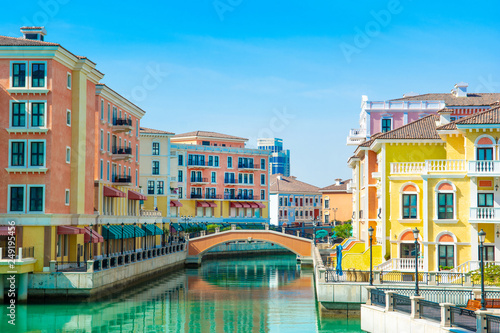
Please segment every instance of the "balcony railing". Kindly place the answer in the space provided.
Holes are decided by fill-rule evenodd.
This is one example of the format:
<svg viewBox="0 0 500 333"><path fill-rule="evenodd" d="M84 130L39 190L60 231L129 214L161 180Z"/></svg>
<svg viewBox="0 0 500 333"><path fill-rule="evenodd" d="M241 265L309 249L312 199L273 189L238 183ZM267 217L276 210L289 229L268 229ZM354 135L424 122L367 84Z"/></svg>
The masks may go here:
<svg viewBox="0 0 500 333"><path fill-rule="evenodd" d="M500 161L488 160L483 160L479 161L469 161L468 168L468 170L469 174L473 174L490 175L500 174Z"/></svg>
<svg viewBox="0 0 500 333"><path fill-rule="evenodd" d="M227 195L224 195L224 199L229 200L259 200L260 197L259 196L247 195L232 195L234 196L229 195L225 194Z"/></svg>
<svg viewBox="0 0 500 333"><path fill-rule="evenodd" d="M415 258L393 258L381 264L376 267L377 270L388 271L415 271ZM423 271L424 267L424 263L422 258L418 259L419 270Z"/></svg>
<svg viewBox="0 0 500 333"><path fill-rule="evenodd" d="M132 126L132 119L122 118L117 118L113 120L113 125L116 126Z"/></svg>
<svg viewBox="0 0 500 333"><path fill-rule="evenodd" d="M233 178L225 178L224 180L224 184L238 184L238 180Z"/></svg>
<svg viewBox="0 0 500 333"><path fill-rule="evenodd" d="M472 220L486 222L500 222L500 208L490 207L471 207L470 210L470 216L469 220Z"/></svg>
<svg viewBox="0 0 500 333"><path fill-rule="evenodd" d="M238 168L241 169L254 169L254 164L252 163L238 163Z"/></svg>
<svg viewBox="0 0 500 333"><path fill-rule="evenodd" d="M208 161L196 161L190 160L192 161L188 161L187 165L193 167L218 167L220 166L216 163Z"/></svg>
<svg viewBox="0 0 500 333"><path fill-rule="evenodd" d="M208 183L208 178L196 177L191 177L191 179L190 179L192 183Z"/></svg>
<svg viewBox="0 0 500 333"><path fill-rule="evenodd" d="M140 212L140 216L145 217L161 217L162 215L161 211L151 210L141 210Z"/></svg>
<svg viewBox="0 0 500 333"><path fill-rule="evenodd" d="M390 168L391 174L417 174L440 173L458 173L467 171L466 166L466 160L427 160L424 162L396 162L390 164Z"/></svg>
<svg viewBox="0 0 500 333"><path fill-rule="evenodd" d="M189 196L190 199L206 199L211 200L218 199L222 199L223 196L222 195L212 194L208 194L202 195L204 194L199 194L191 193Z"/></svg>
<svg viewBox="0 0 500 333"><path fill-rule="evenodd" d="M116 183L132 183L131 176L114 176L113 178L113 182Z"/></svg>
<svg viewBox="0 0 500 333"><path fill-rule="evenodd" d="M131 155L132 153L132 148L128 147L118 147L114 146L113 148L112 146L112 153L115 154L124 154Z"/></svg>

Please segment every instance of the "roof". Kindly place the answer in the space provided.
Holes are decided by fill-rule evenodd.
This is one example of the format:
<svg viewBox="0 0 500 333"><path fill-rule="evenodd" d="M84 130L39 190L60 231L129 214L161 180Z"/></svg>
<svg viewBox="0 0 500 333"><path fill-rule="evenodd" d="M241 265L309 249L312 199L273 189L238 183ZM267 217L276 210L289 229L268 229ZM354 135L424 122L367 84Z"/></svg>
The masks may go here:
<svg viewBox="0 0 500 333"><path fill-rule="evenodd" d="M176 135L172 138L176 138L195 137L207 137L220 139L224 139L241 140L247 141L248 139L230 135L215 132L205 131L192 131L194 132L190 132Z"/></svg>
<svg viewBox="0 0 500 333"><path fill-rule="evenodd" d="M320 188L320 192L339 191L347 191L347 185L351 182L351 178L347 180L341 181L339 185L335 184L330 185L326 187Z"/></svg>
<svg viewBox="0 0 500 333"><path fill-rule="evenodd" d="M375 139L376 139L384 133L378 132L371 136L370 140L368 140L359 145L361 147L367 147L371 146L371 145Z"/></svg>
<svg viewBox="0 0 500 333"><path fill-rule="evenodd" d="M12 37L4 36L0 36L0 46L61 46L60 44L42 41L29 39Z"/></svg>
<svg viewBox="0 0 500 333"><path fill-rule="evenodd" d="M422 101L420 100L444 101L447 107L454 106L480 106L489 105L499 100L500 100L500 93L468 93L466 97L457 97L451 93L429 93L425 94L405 97L397 99L393 99L392 101Z"/></svg>
<svg viewBox="0 0 500 333"><path fill-rule="evenodd" d="M439 130L453 130L457 129L457 125L478 125L482 124L486 125L491 124L500 124L500 105L491 109L486 110L473 114L437 128Z"/></svg>
<svg viewBox="0 0 500 333"><path fill-rule="evenodd" d="M435 139L440 140L440 137L437 132L436 127L436 123L440 118L438 115L432 114L398 128L382 134L375 139Z"/></svg>
<svg viewBox="0 0 500 333"><path fill-rule="evenodd" d="M160 130L143 127L140 127L140 133L143 134L160 134L173 135L176 133Z"/></svg>
<svg viewBox="0 0 500 333"><path fill-rule="evenodd" d="M272 192L276 192L280 193L287 192L305 192L319 194L319 188L315 186L299 181L294 177L287 177L280 174L271 175L270 190ZM280 179L277 178L280 177Z"/></svg>

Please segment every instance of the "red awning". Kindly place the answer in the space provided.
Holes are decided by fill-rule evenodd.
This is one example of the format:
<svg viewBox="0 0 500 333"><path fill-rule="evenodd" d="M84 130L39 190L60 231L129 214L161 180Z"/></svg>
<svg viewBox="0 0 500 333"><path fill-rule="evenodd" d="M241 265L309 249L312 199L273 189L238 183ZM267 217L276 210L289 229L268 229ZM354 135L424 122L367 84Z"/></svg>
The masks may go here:
<svg viewBox="0 0 500 333"><path fill-rule="evenodd" d="M198 201L197 203L197 207L210 207L210 206L207 202L203 201Z"/></svg>
<svg viewBox="0 0 500 333"><path fill-rule="evenodd" d="M255 202L251 202L249 203L251 207L252 208L259 208L259 207Z"/></svg>
<svg viewBox="0 0 500 333"><path fill-rule="evenodd" d="M80 234L86 233L84 232L86 231L82 228L80 228L72 226L58 226L57 229L57 234L60 235Z"/></svg>
<svg viewBox="0 0 500 333"><path fill-rule="evenodd" d="M233 208L241 208L244 207L240 204L242 203L236 202L231 202L230 206Z"/></svg>
<svg viewBox="0 0 500 333"><path fill-rule="evenodd" d="M241 202L240 204L241 204L243 208L251 208L250 204L245 202Z"/></svg>
<svg viewBox="0 0 500 333"><path fill-rule="evenodd" d="M213 202L207 202L207 204L210 205L208 206L213 208L217 207L217 204Z"/></svg>
<svg viewBox="0 0 500 333"><path fill-rule="evenodd" d="M103 237L100 235L94 230L87 227L85 229L84 243L89 243L92 238L92 244L93 243L100 243L104 241ZM90 229L92 232L92 237L90 235Z"/></svg>
<svg viewBox="0 0 500 333"><path fill-rule="evenodd" d="M13 234L15 234L15 226L13 229L10 230L14 230L14 232L9 233L9 226L0 226L0 236L9 236Z"/></svg>
<svg viewBox="0 0 500 333"><path fill-rule="evenodd" d="M265 208L267 207L263 204L259 202L256 202L256 204L257 204L259 208Z"/></svg>
<svg viewBox="0 0 500 333"><path fill-rule="evenodd" d="M122 198L126 197L126 194L123 192L119 190L108 186L104 186L103 189L104 196L109 197L122 197Z"/></svg>
<svg viewBox="0 0 500 333"><path fill-rule="evenodd" d="M128 190L128 199L131 200L147 200L147 196L144 195L138 192L130 190Z"/></svg>
<svg viewBox="0 0 500 333"><path fill-rule="evenodd" d="M182 203L176 200L171 200L170 203L170 207L182 207L183 205Z"/></svg>

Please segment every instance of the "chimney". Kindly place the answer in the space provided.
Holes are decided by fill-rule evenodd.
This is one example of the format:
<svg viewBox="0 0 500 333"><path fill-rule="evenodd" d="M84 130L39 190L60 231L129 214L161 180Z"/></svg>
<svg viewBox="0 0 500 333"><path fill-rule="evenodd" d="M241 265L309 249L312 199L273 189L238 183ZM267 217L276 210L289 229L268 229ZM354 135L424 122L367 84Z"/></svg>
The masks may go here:
<svg viewBox="0 0 500 333"><path fill-rule="evenodd" d="M438 126L442 126L446 124L450 123L450 117L453 112L453 110L446 108L444 108L440 110L439 109L438 113L440 117L439 121Z"/></svg>
<svg viewBox="0 0 500 333"><path fill-rule="evenodd" d="M341 184L341 180L343 179L335 179L335 185L338 186Z"/></svg>
<svg viewBox="0 0 500 333"><path fill-rule="evenodd" d="M44 27L25 26L20 28L22 34L25 39L34 40L44 41L44 37L47 33Z"/></svg>
<svg viewBox="0 0 500 333"><path fill-rule="evenodd" d="M455 96L458 97L467 97L467 90L468 84L464 82L460 82L460 83L455 84Z"/></svg>

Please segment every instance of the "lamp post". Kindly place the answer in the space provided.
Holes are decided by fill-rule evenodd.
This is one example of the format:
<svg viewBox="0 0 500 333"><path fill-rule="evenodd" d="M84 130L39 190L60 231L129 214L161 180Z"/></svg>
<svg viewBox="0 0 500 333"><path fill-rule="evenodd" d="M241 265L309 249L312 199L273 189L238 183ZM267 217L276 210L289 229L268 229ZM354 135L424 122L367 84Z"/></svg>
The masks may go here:
<svg viewBox="0 0 500 333"><path fill-rule="evenodd" d="M163 230L162 239L162 244L161 244L163 248L165 245L165 230L164 226L165 222L162 220L162 232Z"/></svg>
<svg viewBox="0 0 500 333"><path fill-rule="evenodd" d="M336 223L336 213L338 209L339 208L332 208L332 209L334 213L334 226L338 225Z"/></svg>
<svg viewBox="0 0 500 333"><path fill-rule="evenodd" d="M122 225L121 232L122 230L121 235L121 253L123 256L124 248L124 222L122 222L121 227Z"/></svg>
<svg viewBox="0 0 500 333"><path fill-rule="evenodd" d="M484 244L486 233L485 233L482 228L481 230L478 234L480 243L480 255L481 275L481 310L486 310L485 301L484 279Z"/></svg>
<svg viewBox="0 0 500 333"><path fill-rule="evenodd" d="M109 248L110 238L110 224L108 221L107 226L107 256L109 257L110 252Z"/></svg>
<svg viewBox="0 0 500 333"><path fill-rule="evenodd" d="M416 228L412 230L414 236L415 242L415 294L413 295L418 296L419 296L418 277L418 240L419 230L415 227Z"/></svg>
<svg viewBox="0 0 500 333"><path fill-rule="evenodd" d="M370 286L373 286L373 279L372 262L372 245L374 229L371 225L368 229L368 233L370 237L369 242L370 240L370 278L369 283L370 281Z"/></svg>
<svg viewBox="0 0 500 333"><path fill-rule="evenodd" d="M89 231L90 235L89 240L89 260L91 260L92 256L92 222L90 225Z"/></svg>
<svg viewBox="0 0 500 333"><path fill-rule="evenodd" d="M134 224L134 253L136 253L136 222L134 222L133 226Z"/></svg>
<svg viewBox="0 0 500 333"><path fill-rule="evenodd" d="M317 220L313 220L313 242L316 247L316 232Z"/></svg>
<svg viewBox="0 0 500 333"><path fill-rule="evenodd" d="M154 223L154 239L153 237L154 241L154 248L156 248L156 220Z"/></svg>
<svg viewBox="0 0 500 333"><path fill-rule="evenodd" d="M144 240L144 249L142 250L146 250L147 248L147 243L146 245L147 239L147 232L146 234L147 226L147 222L144 222L144 229L145 233Z"/></svg>

